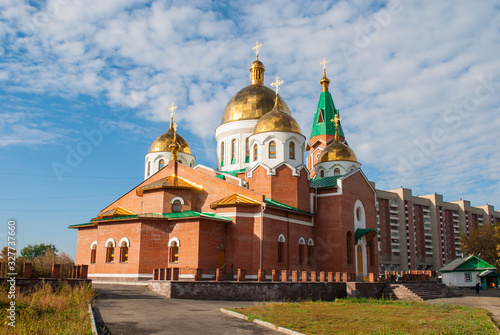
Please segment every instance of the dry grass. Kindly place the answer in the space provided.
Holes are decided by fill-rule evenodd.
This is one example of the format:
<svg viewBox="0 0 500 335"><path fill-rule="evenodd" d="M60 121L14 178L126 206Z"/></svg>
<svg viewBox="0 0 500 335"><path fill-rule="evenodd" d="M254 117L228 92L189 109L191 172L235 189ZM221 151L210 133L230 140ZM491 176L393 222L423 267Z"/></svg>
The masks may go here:
<svg viewBox="0 0 500 335"><path fill-rule="evenodd" d="M237 309L233 310L251 317L250 319L256 318L266 321L307 334L497 334L496 329L488 314L485 310L457 306L443 305L431 305L423 303L364 299L346 299L333 302L272 303L264 305Z"/></svg>
<svg viewBox="0 0 500 335"><path fill-rule="evenodd" d="M0 317L2 321L0 325L0 334L7 334L92 334L88 310L88 304L96 294L89 285L83 285L72 287L68 285L64 285L55 290L48 284L45 284L32 292L22 293L17 292L16 297L16 317L15 328L8 326L7 311L10 301L4 288L0 294Z"/></svg>

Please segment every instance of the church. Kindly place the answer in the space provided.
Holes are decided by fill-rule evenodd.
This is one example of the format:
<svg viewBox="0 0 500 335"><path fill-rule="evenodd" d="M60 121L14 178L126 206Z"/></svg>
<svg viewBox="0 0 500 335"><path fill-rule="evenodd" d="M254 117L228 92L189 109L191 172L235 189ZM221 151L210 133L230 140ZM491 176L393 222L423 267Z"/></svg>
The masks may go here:
<svg viewBox="0 0 500 335"><path fill-rule="evenodd" d="M172 103L170 128L152 143L145 157L144 181L106 207L88 223L70 226L78 231L76 264L88 264L88 277L95 280L118 281L151 280L153 270L159 268L177 269L180 280L194 280L199 273L202 279L214 279L217 269L223 272L226 279L235 279L239 270L244 270L246 280L256 280L259 269L269 281L272 270L345 272L367 277L368 272L378 274L376 191L363 172L354 152L347 144L339 113L333 101L325 68L327 62L323 60L323 75L318 86L319 101L316 112L310 111L314 122L308 139L303 134L289 107L279 93L282 83L277 76L271 85L274 90L264 85L265 66L259 59L258 50L261 45L256 43L256 60L250 65L250 84L237 92L227 104L222 114L221 123L215 130L217 145L217 162L215 168L197 165L189 144L181 135L174 121L174 112L177 107Z"/></svg>

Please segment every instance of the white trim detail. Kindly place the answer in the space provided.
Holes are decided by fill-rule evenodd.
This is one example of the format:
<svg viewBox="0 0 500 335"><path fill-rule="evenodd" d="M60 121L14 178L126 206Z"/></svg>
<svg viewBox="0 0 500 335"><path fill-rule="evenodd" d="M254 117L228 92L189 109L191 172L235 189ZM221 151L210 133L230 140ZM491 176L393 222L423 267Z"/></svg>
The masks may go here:
<svg viewBox="0 0 500 335"><path fill-rule="evenodd" d="M304 238L302 237L300 237L298 243L300 245L305 245L306 243Z"/></svg>
<svg viewBox="0 0 500 335"><path fill-rule="evenodd" d="M121 247L122 247L122 243L125 242L127 247L130 247L130 242L128 238L124 237L119 241L119 242L118 246Z"/></svg>
<svg viewBox="0 0 500 335"><path fill-rule="evenodd" d="M177 237L173 237L169 240L168 245L168 247L171 247L173 242L176 242L178 247L180 247L180 242L178 238Z"/></svg>
<svg viewBox="0 0 500 335"><path fill-rule="evenodd" d="M245 279L252 279L257 280L258 278L258 276L256 275L245 275Z"/></svg>
<svg viewBox="0 0 500 335"><path fill-rule="evenodd" d="M93 241L90 246L90 250L93 250L94 245L97 249L97 241Z"/></svg>
<svg viewBox="0 0 500 335"><path fill-rule="evenodd" d="M279 234L278 237L277 241L280 242L286 242L286 239L284 235L283 234Z"/></svg>
<svg viewBox="0 0 500 335"><path fill-rule="evenodd" d="M341 193L326 193L324 194L319 194L317 195L318 199L319 197L323 197L334 196L341 195Z"/></svg>
<svg viewBox="0 0 500 335"><path fill-rule="evenodd" d="M151 274L112 274L100 273L97 273L93 274L88 274L88 277L94 277L98 278L105 277L120 278L118 277L129 278L153 278L153 275Z"/></svg>
<svg viewBox="0 0 500 335"><path fill-rule="evenodd" d="M179 279L194 279L195 277L195 275L193 274L179 274Z"/></svg>
<svg viewBox="0 0 500 335"><path fill-rule="evenodd" d="M283 217L270 214L264 213L264 217L278 220L286 222L290 222L308 226L314 226L314 223L313 223L309 221L305 221Z"/></svg>
<svg viewBox="0 0 500 335"><path fill-rule="evenodd" d="M312 238L309 238L307 242L307 245L310 246L314 246L314 242Z"/></svg>
<svg viewBox="0 0 500 335"><path fill-rule="evenodd" d="M175 203L174 202L174 201L179 200L182 205L184 205L184 201L183 198L182 198L178 196L173 198L172 199L170 203L171 204Z"/></svg>
<svg viewBox="0 0 500 335"><path fill-rule="evenodd" d="M221 212L216 213L222 216L241 217L253 218L260 217L260 213L248 213L230 212L225 212L227 213Z"/></svg>
<svg viewBox="0 0 500 335"><path fill-rule="evenodd" d="M105 246L106 247L108 247L108 244L111 242L112 243L112 247L116 247L116 243L114 239L112 238L110 238L106 241Z"/></svg>
<svg viewBox="0 0 500 335"><path fill-rule="evenodd" d="M209 274L202 274L202 279L214 279L215 277L215 275Z"/></svg>

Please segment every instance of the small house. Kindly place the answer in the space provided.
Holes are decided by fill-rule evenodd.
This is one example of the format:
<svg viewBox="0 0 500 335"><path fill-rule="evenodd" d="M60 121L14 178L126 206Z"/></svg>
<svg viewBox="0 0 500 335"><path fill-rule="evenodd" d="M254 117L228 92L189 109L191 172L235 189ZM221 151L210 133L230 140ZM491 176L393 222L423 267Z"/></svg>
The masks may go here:
<svg viewBox="0 0 500 335"><path fill-rule="evenodd" d="M500 281L500 274L495 267L473 255L471 255L466 258L458 258L439 270L442 275L442 282L448 286L461 287L474 287L479 281L482 289L491 288L498 288Z"/></svg>

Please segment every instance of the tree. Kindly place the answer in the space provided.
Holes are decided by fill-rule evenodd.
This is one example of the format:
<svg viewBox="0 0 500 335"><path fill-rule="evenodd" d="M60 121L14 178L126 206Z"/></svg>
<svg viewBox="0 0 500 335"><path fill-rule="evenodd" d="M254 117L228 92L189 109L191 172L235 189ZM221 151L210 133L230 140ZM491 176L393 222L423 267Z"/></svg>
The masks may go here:
<svg viewBox="0 0 500 335"><path fill-rule="evenodd" d="M469 254L477 256L480 254L479 258L498 268L500 265L500 259L498 249L500 245L500 226L497 224L490 224L488 223L483 225L477 225L470 230L470 233L468 237L463 231L460 235L460 241L463 254Z"/></svg>
<svg viewBox="0 0 500 335"><path fill-rule="evenodd" d="M28 262L32 262L33 260L39 256L44 255L46 254L47 250L51 250L55 253L58 251L56 247L52 244L48 244L40 243L42 244L29 245L25 247L21 250L20 255L25 258Z"/></svg>

